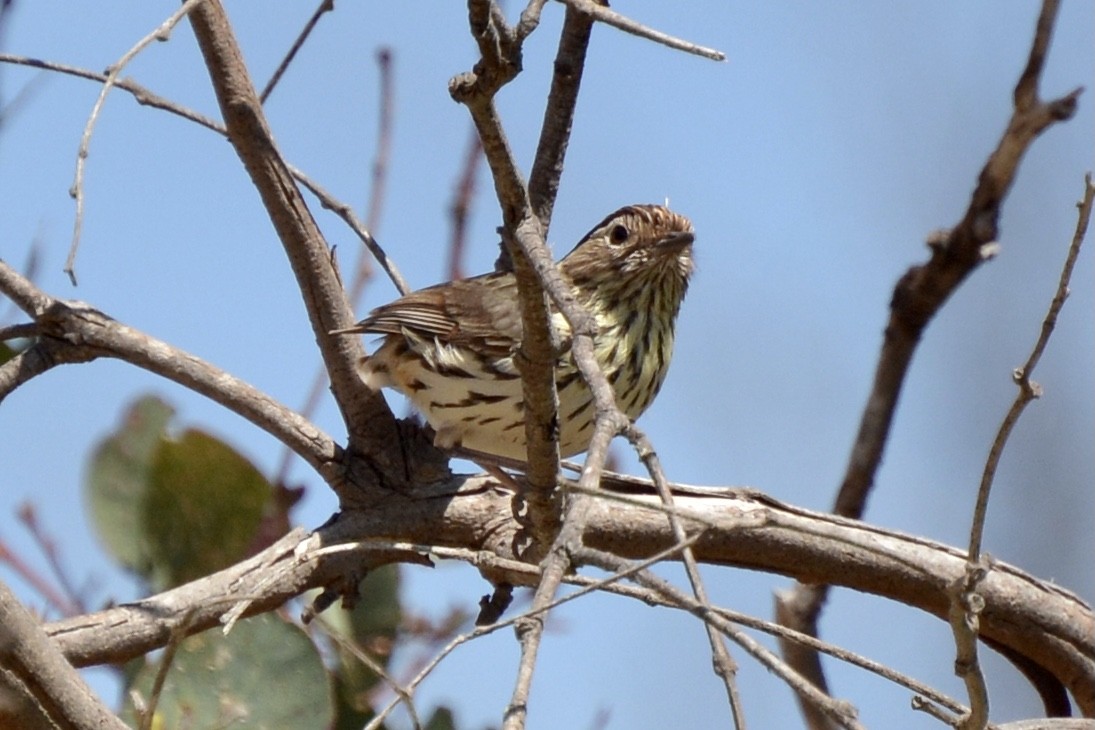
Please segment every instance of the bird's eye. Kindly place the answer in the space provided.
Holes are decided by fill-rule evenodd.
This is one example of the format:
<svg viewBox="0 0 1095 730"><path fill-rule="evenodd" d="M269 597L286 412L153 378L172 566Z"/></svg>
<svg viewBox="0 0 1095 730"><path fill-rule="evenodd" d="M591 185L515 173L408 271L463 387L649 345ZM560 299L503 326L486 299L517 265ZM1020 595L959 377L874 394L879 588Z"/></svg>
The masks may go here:
<svg viewBox="0 0 1095 730"><path fill-rule="evenodd" d="M617 245L622 244L628 240L630 233L627 227L621 224L617 224L610 231L610 242Z"/></svg>

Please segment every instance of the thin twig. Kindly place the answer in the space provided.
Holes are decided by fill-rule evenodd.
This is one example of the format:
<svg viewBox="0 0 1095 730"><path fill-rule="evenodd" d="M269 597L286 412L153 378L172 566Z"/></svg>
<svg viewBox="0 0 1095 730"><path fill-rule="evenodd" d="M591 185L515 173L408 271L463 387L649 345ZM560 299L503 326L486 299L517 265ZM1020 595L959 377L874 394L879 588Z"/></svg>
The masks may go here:
<svg viewBox="0 0 1095 730"><path fill-rule="evenodd" d="M745 723L740 694L736 680L737 664L730 655L717 629L709 623L704 623L711 649L714 671L723 681L735 727L744 730ZM672 493L658 457L647 437L642 431L632 424L628 429L627 435L651 477L663 505L671 510L674 505ZM690 549L685 549L681 556L693 594L700 605L710 609L711 605L708 599L695 556ZM667 517L675 539L679 544L685 541L687 534L679 519L672 511L667 511Z"/></svg>
<svg viewBox="0 0 1095 730"><path fill-rule="evenodd" d="M989 719L989 699L985 679L979 663L977 641L984 598L978 593L978 587L992 567L992 561L982 553L983 535L990 493L999 462L1011 432L1028 404L1042 395L1042 387L1030 378L1044 352L1069 292L1069 282L1089 224L1095 192L1089 172L1085 177L1083 197L1077 205L1079 210L1077 224L1056 289L1036 342L1025 363L1014 371L1013 377L1019 391L999 428L987 458L978 492L972 521L967 566L964 576L951 586L949 618L956 645L955 673L965 681L970 702L970 713L961 719L960 730L983 730ZM1022 81L1016 92L1017 103L1029 103L1029 96Z"/></svg>
<svg viewBox="0 0 1095 730"><path fill-rule="evenodd" d="M562 0L566 5L592 17L596 20L633 35L647 39L671 48L718 61L726 60L725 54L717 50L701 46L675 37L641 24L591 0Z"/></svg>
<svg viewBox="0 0 1095 730"><path fill-rule="evenodd" d="M340 217L369 250L393 283L400 294L409 293L411 289L393 261L386 254L364 224L359 220L351 207L336 198L298 168L289 164L288 169L293 177L315 195L325 209L330 210ZM115 80L114 86L131 94L140 104L172 113L202 126L223 136L227 136L227 130L223 125L193 110L177 104L154 93L130 79ZM106 75L86 69L17 55L0 53L0 63L6 63L44 69L102 83L108 79Z"/></svg>
<svg viewBox="0 0 1095 730"><path fill-rule="evenodd" d="M345 634L321 616L314 623L322 628L327 637L345 651L350 654L378 677L396 694L398 701L405 706L415 729L420 730L423 726L419 718L413 699L413 691L399 683L386 669L382 664L371 657L354 641L350 640Z"/></svg>
<svg viewBox="0 0 1095 730"><path fill-rule="evenodd" d="M25 502L19 507L18 514L19 521L25 526L44 555L54 577L67 599L61 603L54 605L56 609L66 615L75 615L86 613L87 609L77 590L62 565L56 541L49 536L43 528L38 519L36 510L32 502Z"/></svg>
<svg viewBox="0 0 1095 730"><path fill-rule="evenodd" d="M316 9L267 83L260 94L261 103L265 104L280 79L318 23L323 14L334 10L334 0L321 0Z"/></svg>
<svg viewBox="0 0 1095 730"><path fill-rule="evenodd" d="M616 562L610 577L596 579L576 573L567 576L564 581L584 590L557 599L555 605L578 598L592 590L608 592L652 605L697 613L706 622L706 615L717 615L726 621L805 645L842 661L866 670L923 696L957 714L965 713L968 709L952 698L915 679L856 653L772 622L718 606L708 606L692 600L681 602L655 589L624 584L621 579L633 578L657 562L672 558L674 552L692 548L701 536L697 532L682 545L676 545L648 559L632 563ZM531 576L540 573L535 566L475 550L412 544L391 544L408 550L428 552L440 559L463 561L482 569L522 572ZM604 563L606 553L595 551L589 554L594 558L593 564ZM520 617L514 617L489 628L493 630L510 625ZM426 670L414 684L420 683L431 670ZM640 506L657 509L660 505L647 503ZM440 661L435 657L432 663L435 667ZM603 497L605 493L601 492L596 496Z"/></svg>
<svg viewBox="0 0 1095 730"><path fill-rule="evenodd" d="M1058 316L1069 294L1069 283L1090 221L1095 193L1090 172L1085 176L1083 197L1078 204L1078 219L1073 238L1060 275L1057 288L1042 324L1039 336L1025 363L1013 372L1013 378L1019 390L1018 394L1000 426L992 445L986 462L977 496L969 544L969 562L976 563L980 556L989 495L1002 452L1013 429L1026 406L1042 395L1042 387L1031 379L1031 374L1041 358L1056 324Z"/></svg>
<svg viewBox="0 0 1095 730"><path fill-rule="evenodd" d="M80 614L79 608L67 597L48 582L46 578L33 568L15 552L10 549L5 541L0 538L0 564L4 565L36 591L49 604L65 615L71 616Z"/></svg>
<svg viewBox="0 0 1095 730"><path fill-rule="evenodd" d="M976 563L968 562L963 575L955 579L948 588L949 605L948 617L956 647L956 658L954 664L954 673L964 681L971 709L960 718L958 730L985 730L989 720L989 698L987 685L978 658L977 640L980 624L980 617L985 607L985 601L978 591L978 586L985 580L992 568L992 561L983 556Z"/></svg>
<svg viewBox="0 0 1095 730"><path fill-rule="evenodd" d="M968 711L961 703L929 686L882 663L866 658L859 654L769 621L718 606L711 606L711 612L720 616L727 621L760 631L779 638L802 644L812 649L863 669L919 694L957 713ZM652 589L618 584L603 586L600 590L642 601L647 604L688 611L692 608L688 604L682 605ZM567 578L567 582L576 585L585 585L590 579L579 575ZM697 601L694 606L700 605Z"/></svg>
<svg viewBox="0 0 1095 730"><path fill-rule="evenodd" d="M501 621L477 627L471 631L456 637L447 644L406 686L409 696L439 666L441 662L461 645L480 637L510 626L518 627L533 618L543 618L550 610L629 577L657 563L671 558L682 549L690 547L696 541L694 537L682 545L675 545L648 558L629 565L624 569L605 578L596 580L586 579L578 590L564 596L553 596L552 600L539 607L534 605L522 613ZM524 562L500 559L492 555L460 549L432 547L431 551L443 558L470 559L474 565L483 560L490 561L494 567L532 575L543 574L536 567ZM400 700L395 700L385 708L366 726L365 730L376 730L398 704ZM515 713L507 713L507 721L512 721L519 716ZM541 576L539 583L544 584Z"/></svg>
<svg viewBox="0 0 1095 730"><path fill-rule="evenodd" d="M68 275L73 286L77 284L75 272L75 260L81 236L84 208L84 174L92 134L108 94L115 85L118 75L133 58L154 41L168 41L172 29L193 9L205 0L185 0L187 1L154 30L141 39L114 64L108 68L99 94L86 123L78 151L75 178L69 194L75 199L76 209L73 236L67 259L63 270Z"/></svg>
<svg viewBox="0 0 1095 730"><path fill-rule="evenodd" d="M807 697L833 721L842 727L862 730L862 726L856 718L856 709L848 703L833 698L815 688L810 681L784 662L774 653L740 630L716 612L710 604L687 596L669 583L644 570L632 573L638 583L659 593L681 606L737 644L764 666L779 677L801 695ZM610 553L583 548L576 554L583 562L611 571L624 571L631 567L626 561Z"/></svg>
<svg viewBox="0 0 1095 730"><path fill-rule="evenodd" d="M470 208L476 192L477 175L483 154L482 146L478 135L473 127L470 132L463 162L450 209L450 213L452 221L447 276L450 281L464 278L463 258L466 245L466 238Z"/></svg>
<svg viewBox="0 0 1095 730"><path fill-rule="evenodd" d="M191 609L172 629L171 636L158 662L155 677L146 702L139 712L140 721L139 726L140 730L149 730L153 727L156 716L156 708L162 695L164 685L178 650L183 642L188 636L194 620L195 610Z"/></svg>

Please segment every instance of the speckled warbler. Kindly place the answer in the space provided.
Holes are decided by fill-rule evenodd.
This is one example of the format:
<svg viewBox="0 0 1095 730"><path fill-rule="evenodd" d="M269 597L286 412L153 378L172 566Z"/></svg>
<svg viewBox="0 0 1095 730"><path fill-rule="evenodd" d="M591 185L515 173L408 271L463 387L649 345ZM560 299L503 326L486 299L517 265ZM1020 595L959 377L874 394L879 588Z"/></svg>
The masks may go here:
<svg viewBox="0 0 1095 730"><path fill-rule="evenodd" d="M367 318L341 333L376 333L384 336L378 351L362 360L362 375L369 388L393 387L408 397L436 432L435 443L441 448L459 447L512 460L526 461L523 391L514 356L523 336L516 281L513 273L491 273L421 289L372 311ZM693 227L688 219L659 205L632 205L616 211L592 229L558 265L578 299L596 318L595 355L615 392L619 408L635 419L651 404L667 373L674 342L674 325L693 270ZM567 457L587 450L593 431L594 407L591 394L575 366L570 349L570 328L564 317L552 308L552 322L561 344L556 366L560 452Z"/></svg>

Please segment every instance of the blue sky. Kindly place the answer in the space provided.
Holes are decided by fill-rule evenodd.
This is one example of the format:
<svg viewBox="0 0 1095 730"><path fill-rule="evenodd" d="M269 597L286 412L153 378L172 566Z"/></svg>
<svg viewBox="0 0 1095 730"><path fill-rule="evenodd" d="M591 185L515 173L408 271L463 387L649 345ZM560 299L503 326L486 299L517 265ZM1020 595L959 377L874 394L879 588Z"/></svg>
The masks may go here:
<svg viewBox="0 0 1095 730"><path fill-rule="evenodd" d="M839 482L870 382L894 282L909 266L926 259L925 237L961 218L979 170L1009 118L1012 87L1025 62L1037 9L1035 2L756 3L682 4L636 0L614 7L651 26L726 52L725 64L684 55L602 26L595 29L550 239L560 255L607 213L625 203L665 201L694 220L698 269L681 315L674 363L661 396L642 421L673 480L697 484L746 484L804 507L826 509ZM0 130L0 257L19 266L37 239L42 259L38 283L52 295L88 301L109 314L223 367L288 404L300 404L318 361L304 311L273 229L229 144L204 129L113 92L95 131L86 172L86 211L76 290L61 272L75 218L70 187L81 133L99 89L93 83L5 65L0 71L4 104L30 83L34 90ZM1093 160L1093 104L1088 90L1073 121L1050 129L1028 152L1001 221L1001 254L969 279L928 329L911 370L867 517L874 523L954 544L965 544L974 496L991 439L1015 393L1009 374L1026 358L1048 304L1075 225L1075 204ZM416 288L444 278L451 200L471 122L447 95L447 80L475 62L461 3L342 3L320 26L267 105L270 121L286 158L360 211L367 199L376 132L377 49L388 45L394 54L396 113L387 202L375 234ZM133 598L136 589L107 562L84 517L81 482L89 452L116 424L125 405L141 393L158 393L178 408L178 425L212 430L272 474L282 455L276 441L210 402L122 363L102 361L53 371L18 390L0 406L0 538L41 569L43 565L13 513L26 500L38 505L47 530L60 538L66 567L97 600ZM1095 317L1093 252L1086 250L1079 261L1070 297L1036 377L1047 392L1024 416L1001 463L988 520L986 550L1094 600L1095 510ZM703 630L689 617L597 596L557 612L533 686L529 728L592 727L603 710L610 728L725 725L725 697L710 667ZM2 50L102 70L177 7L154 2L69 3L16 1L1 40ZM826 613L822 635L962 696L945 624L877 599L837 590ZM422 702L450 702L464 728L496 723L512 688L518 646L501 633L455 653L423 687ZM525 71L497 100L513 148L526 170L535 148L563 8L552 2L526 47ZM164 96L219 118L190 28L183 24L167 43L150 46L124 73ZM263 84L314 7L312 3L234 3L228 6L253 76ZM1047 98L1093 82L1092 4L1065 0L1042 86ZM867 726L936 727L908 709L907 692L831 663L835 693L858 703ZM486 587L471 569L456 565L407 570L407 600L417 611L440 615L451 605L472 606ZM799 723L789 691L738 653L747 717L759 728ZM782 577L708 568L712 596L736 609L770 617L773 591L789 585ZM499 211L484 167L471 221L467 271L488 271L494 259ZM991 691L1000 721L1036 713L1036 699L1012 670L991 657ZM317 477L298 464L291 477L310 489L297 523L320 525L337 505ZM312 206L347 268L357 240L337 219ZM362 312L395 296L379 276L368 289ZM315 419L337 439L345 434L329 401ZM6 570L2 573L33 606L42 600ZM626 470L639 469L619 446Z"/></svg>

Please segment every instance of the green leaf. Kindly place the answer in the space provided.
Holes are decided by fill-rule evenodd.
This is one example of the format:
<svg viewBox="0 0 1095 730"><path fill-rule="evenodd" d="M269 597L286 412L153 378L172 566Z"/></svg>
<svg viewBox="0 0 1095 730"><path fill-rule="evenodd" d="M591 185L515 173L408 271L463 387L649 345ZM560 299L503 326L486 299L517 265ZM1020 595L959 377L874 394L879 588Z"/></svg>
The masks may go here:
<svg viewBox="0 0 1095 730"><path fill-rule="evenodd" d="M238 623L226 638L218 629L187 638L180 644L169 669L156 707L153 727L172 728L244 728L260 730L313 730L330 726L333 719L333 706L330 682L315 644L297 627L267 613ZM139 672L131 688L147 703L159 665L151 662ZM122 718L135 726L138 719L128 691Z"/></svg>
<svg viewBox="0 0 1095 730"><path fill-rule="evenodd" d="M144 537L144 509L152 460L158 447L164 438L164 430L174 411L169 405L152 395L136 400L126 411L118 430L100 443L93 453L85 479L85 495L96 531L108 551L124 566L147 578L151 566L150 548Z"/></svg>
<svg viewBox="0 0 1095 730"><path fill-rule="evenodd" d="M224 568L246 557L250 551L273 488L257 468L232 448L210 435L197 430L187 430L178 441L163 441L155 451L149 473L149 488L144 505L143 528L152 558L152 584L160 589L178 585Z"/></svg>

